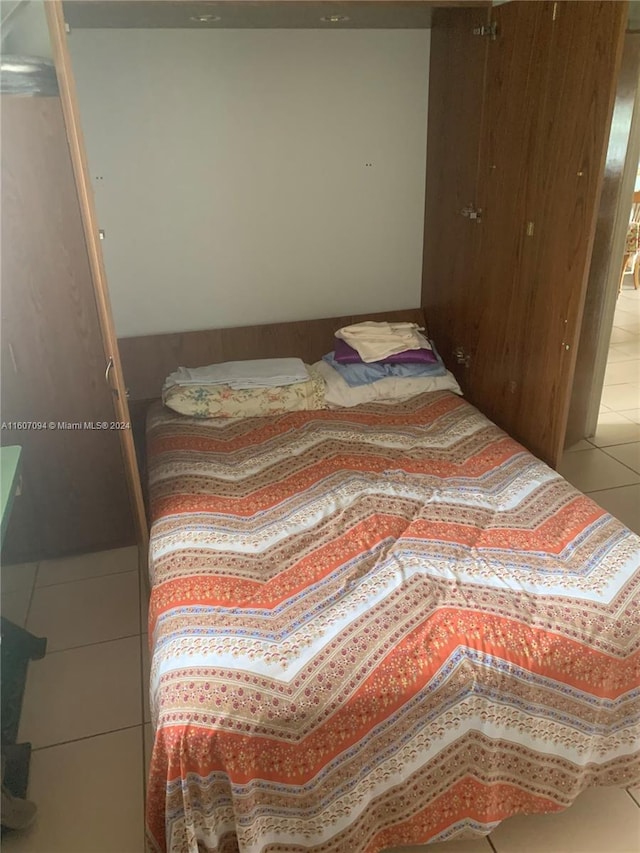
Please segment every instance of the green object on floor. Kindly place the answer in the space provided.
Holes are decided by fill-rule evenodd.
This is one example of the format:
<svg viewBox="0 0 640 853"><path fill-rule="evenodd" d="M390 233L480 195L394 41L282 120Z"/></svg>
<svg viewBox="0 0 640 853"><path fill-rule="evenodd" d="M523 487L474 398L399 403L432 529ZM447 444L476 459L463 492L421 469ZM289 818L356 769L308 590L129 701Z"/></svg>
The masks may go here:
<svg viewBox="0 0 640 853"><path fill-rule="evenodd" d="M0 542L3 542L8 524L12 506L18 483L22 447L18 446L6 446L0 448L0 481L1 523Z"/></svg>

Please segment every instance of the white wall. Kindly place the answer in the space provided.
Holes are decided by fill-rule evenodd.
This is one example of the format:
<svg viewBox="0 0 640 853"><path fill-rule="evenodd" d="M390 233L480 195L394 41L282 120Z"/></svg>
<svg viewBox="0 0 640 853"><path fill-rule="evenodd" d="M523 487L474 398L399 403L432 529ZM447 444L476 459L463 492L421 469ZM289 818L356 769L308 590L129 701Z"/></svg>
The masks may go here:
<svg viewBox="0 0 640 853"><path fill-rule="evenodd" d="M100 225L107 233L103 246L117 333L121 336L282 321L419 306L422 255L429 49L430 32L425 30L73 30L70 41Z"/></svg>
<svg viewBox="0 0 640 853"><path fill-rule="evenodd" d="M52 58L52 53L48 28L44 9L43 0L30 0L24 4L17 0L3 0L0 4L0 14L6 23L3 27L0 36L1 48L3 53Z"/></svg>

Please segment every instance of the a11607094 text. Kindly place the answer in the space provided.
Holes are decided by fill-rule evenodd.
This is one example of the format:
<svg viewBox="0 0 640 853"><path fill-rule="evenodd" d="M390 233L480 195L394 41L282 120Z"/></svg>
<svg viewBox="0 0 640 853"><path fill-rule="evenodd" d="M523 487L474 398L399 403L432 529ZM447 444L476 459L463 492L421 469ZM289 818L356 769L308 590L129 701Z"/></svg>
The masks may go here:
<svg viewBox="0 0 640 853"><path fill-rule="evenodd" d="M130 429L130 422L108 421L85 421L77 422L55 421L2 421L0 425L0 429L8 431L39 431L43 430L60 431L97 430L121 430Z"/></svg>

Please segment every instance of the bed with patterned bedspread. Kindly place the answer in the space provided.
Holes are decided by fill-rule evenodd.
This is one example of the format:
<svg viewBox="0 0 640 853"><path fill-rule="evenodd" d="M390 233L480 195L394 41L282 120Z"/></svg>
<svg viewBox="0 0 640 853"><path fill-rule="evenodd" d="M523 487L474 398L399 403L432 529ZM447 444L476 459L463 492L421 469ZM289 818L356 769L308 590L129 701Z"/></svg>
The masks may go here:
<svg viewBox="0 0 640 853"><path fill-rule="evenodd" d="M375 853L389 847L485 834L511 814L561 811L588 785L636 785L640 780L640 539L459 398L441 391L392 406L378 404L337 411L300 412L263 418L197 421L154 407L148 421L152 523L150 561L151 708L156 731L147 794L147 839L151 850L259 853Z"/></svg>

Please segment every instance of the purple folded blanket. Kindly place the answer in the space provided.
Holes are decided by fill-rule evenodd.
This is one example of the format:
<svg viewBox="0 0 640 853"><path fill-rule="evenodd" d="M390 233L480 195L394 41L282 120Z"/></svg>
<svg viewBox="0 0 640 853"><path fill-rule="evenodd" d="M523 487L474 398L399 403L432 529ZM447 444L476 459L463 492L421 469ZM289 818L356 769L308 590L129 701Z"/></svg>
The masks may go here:
<svg viewBox="0 0 640 853"><path fill-rule="evenodd" d="M437 358L431 349L423 348L422 349L408 350L389 356L381 360L380 363L395 364L428 364L437 363ZM357 351L343 340L335 337L334 341L335 359L338 363L345 364L353 364L362 363L362 360Z"/></svg>

